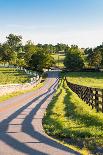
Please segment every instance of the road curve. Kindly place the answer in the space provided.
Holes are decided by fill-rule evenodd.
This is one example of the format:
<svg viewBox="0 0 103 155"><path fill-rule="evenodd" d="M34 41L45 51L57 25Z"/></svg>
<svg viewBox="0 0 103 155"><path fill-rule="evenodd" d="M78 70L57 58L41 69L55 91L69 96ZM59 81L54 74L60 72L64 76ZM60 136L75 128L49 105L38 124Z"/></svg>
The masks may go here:
<svg viewBox="0 0 103 155"><path fill-rule="evenodd" d="M42 126L42 119L47 106L49 104L58 85L58 80L59 82L58 75L58 71L52 71L47 75L49 75L45 82L45 85L41 88L33 92L30 92L10 99L1 103L0 104L0 155L63 155L80 154L60 144L55 141L50 139L45 133Z"/></svg>

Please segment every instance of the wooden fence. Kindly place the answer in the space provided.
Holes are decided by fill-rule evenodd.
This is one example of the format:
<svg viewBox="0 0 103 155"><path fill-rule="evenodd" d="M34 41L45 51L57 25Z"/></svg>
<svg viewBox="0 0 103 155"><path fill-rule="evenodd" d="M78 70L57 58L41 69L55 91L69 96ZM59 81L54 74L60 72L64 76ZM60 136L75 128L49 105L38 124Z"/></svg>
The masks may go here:
<svg viewBox="0 0 103 155"><path fill-rule="evenodd" d="M65 78L66 82L70 89L74 92L85 102L90 106L92 106L92 110L94 107L98 113L100 111L103 112L103 89L95 88L88 87L75 84L71 83L67 81L66 76Z"/></svg>

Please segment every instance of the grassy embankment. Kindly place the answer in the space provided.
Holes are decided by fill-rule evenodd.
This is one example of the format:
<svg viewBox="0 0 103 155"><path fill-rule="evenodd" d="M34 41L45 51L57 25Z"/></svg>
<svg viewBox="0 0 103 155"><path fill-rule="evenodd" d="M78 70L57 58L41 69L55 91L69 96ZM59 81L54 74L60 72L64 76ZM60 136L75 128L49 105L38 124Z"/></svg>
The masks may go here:
<svg viewBox="0 0 103 155"><path fill-rule="evenodd" d="M15 83L21 83L28 82L32 76L30 75L25 74L24 71L18 71L14 69L8 68L0 68L0 78L1 76L0 80L0 84L4 84ZM44 85L44 81L46 77L46 76L45 74L42 78L41 84L40 82L36 87L35 87L31 89L27 90L14 92L6 95L0 96L0 102L4 101L12 97L16 96L29 92L33 91L37 89L38 89Z"/></svg>
<svg viewBox="0 0 103 155"><path fill-rule="evenodd" d="M85 154L85 155L89 154L88 151L97 152L98 152L98 147L102 148L103 146L103 114L101 113L97 113L95 109L91 110L93 109L90 107L79 98L76 94L71 91L63 80L61 80L57 91L54 97L47 110L43 121L43 125L45 130L49 135L54 137L60 140L60 141L64 141L69 147L78 150L81 154ZM99 81L100 87L103 86L103 82L102 77L103 77L103 73L98 73L100 74L94 73L69 73L66 75L69 75L68 79L72 82L77 83L77 80L82 86L82 84L95 87L99 86L98 83ZM90 77L90 79L87 78ZM101 82L101 84L100 84L100 80ZM92 84L90 83L93 82Z"/></svg>

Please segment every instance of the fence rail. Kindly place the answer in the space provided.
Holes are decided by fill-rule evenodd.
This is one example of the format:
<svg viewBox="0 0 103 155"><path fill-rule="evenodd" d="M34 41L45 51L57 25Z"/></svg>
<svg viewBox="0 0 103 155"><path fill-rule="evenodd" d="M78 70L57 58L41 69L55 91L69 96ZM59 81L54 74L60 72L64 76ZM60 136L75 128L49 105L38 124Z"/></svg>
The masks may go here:
<svg viewBox="0 0 103 155"><path fill-rule="evenodd" d="M103 114L103 89L95 88L88 87L75 84L68 82L68 81L65 76L65 79L67 84L72 91L76 93L79 97L80 98L90 106L92 106L92 110L94 107L98 113L100 110Z"/></svg>

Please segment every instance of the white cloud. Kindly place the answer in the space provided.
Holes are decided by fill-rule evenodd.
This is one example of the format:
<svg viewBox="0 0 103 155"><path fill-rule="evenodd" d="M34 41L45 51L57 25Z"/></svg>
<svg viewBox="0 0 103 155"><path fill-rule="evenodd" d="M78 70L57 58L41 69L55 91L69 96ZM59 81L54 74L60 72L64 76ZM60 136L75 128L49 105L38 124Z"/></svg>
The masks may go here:
<svg viewBox="0 0 103 155"><path fill-rule="evenodd" d="M80 46L81 47L94 47L101 44L103 41L103 31L101 27L95 28L93 30L84 28L84 29L82 28L81 30L79 29L69 27L69 25L60 25L62 26L54 25L24 25L8 24L4 32L0 33L1 37L0 38L1 39L0 41L2 42L4 41L6 36L11 33L14 33L18 35L22 35L23 39L23 42L26 42L27 40L31 40L35 43L50 43L55 44L59 42L61 43L65 43L70 45L72 44L76 44Z"/></svg>

